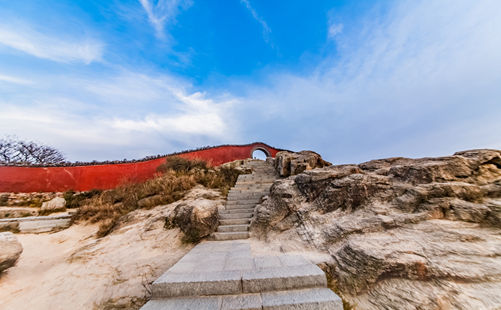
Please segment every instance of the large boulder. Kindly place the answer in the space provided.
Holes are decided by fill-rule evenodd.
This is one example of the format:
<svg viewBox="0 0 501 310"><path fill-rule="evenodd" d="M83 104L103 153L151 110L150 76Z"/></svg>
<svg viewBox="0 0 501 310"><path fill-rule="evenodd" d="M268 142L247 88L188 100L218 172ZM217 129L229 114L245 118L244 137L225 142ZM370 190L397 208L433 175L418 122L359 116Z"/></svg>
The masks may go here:
<svg viewBox="0 0 501 310"><path fill-rule="evenodd" d="M23 249L21 245L14 234L10 232L0 232L0 272L4 271L4 270L13 266L16 262L22 253Z"/></svg>
<svg viewBox="0 0 501 310"><path fill-rule="evenodd" d="M47 202L44 202L41 207L41 212L43 213L47 213L66 210L65 209L66 205L66 201L64 198L60 197L56 197Z"/></svg>
<svg viewBox="0 0 501 310"><path fill-rule="evenodd" d="M501 309L501 199L501 150L474 150L456 153L452 156L420 159L394 158L371 161L357 165L343 165L312 169L275 182L268 197L257 207L250 231L255 237L281 243L284 249L295 238L301 239L305 245L330 255L324 266L337 290L346 301L358 309Z"/></svg>
<svg viewBox="0 0 501 310"><path fill-rule="evenodd" d="M319 154L312 151L304 151L296 152L282 151L277 153L274 162L276 171L280 176L285 177L298 174L304 171L327 166L331 165L330 163L323 160Z"/></svg>
<svg viewBox="0 0 501 310"><path fill-rule="evenodd" d="M197 242L203 238L208 236L215 231L218 225L218 209L223 207L223 201L220 195L217 191L198 186L187 194L175 207L166 219L166 228L179 227L185 235L184 242Z"/></svg>

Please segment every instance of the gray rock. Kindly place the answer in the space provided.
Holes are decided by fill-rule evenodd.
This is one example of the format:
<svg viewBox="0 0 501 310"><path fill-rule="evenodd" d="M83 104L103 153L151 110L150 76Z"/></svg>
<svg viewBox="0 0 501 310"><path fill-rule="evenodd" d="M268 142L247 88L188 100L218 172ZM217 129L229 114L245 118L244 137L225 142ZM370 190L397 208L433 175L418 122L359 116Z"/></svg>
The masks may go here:
<svg viewBox="0 0 501 310"><path fill-rule="evenodd" d="M22 246L18 241L15 235L10 232L0 232L0 272L15 265L16 262L20 256L23 250Z"/></svg>
<svg viewBox="0 0 501 310"><path fill-rule="evenodd" d="M65 210L66 202L65 198L60 197L56 197L51 200L42 204L41 211L44 212L52 212Z"/></svg>
<svg viewBox="0 0 501 310"><path fill-rule="evenodd" d="M190 242L197 242L201 239L208 236L216 230L218 225L218 208L223 206L218 193L214 191L200 187L193 190L190 194L192 196L188 196L179 203L166 219L166 223L165 225L167 228L178 227L182 230L185 235L185 241ZM206 197L212 198L208 200Z"/></svg>
<svg viewBox="0 0 501 310"><path fill-rule="evenodd" d="M280 176L285 177L298 174L304 171L327 166L331 165L330 163L323 160L320 155L312 151L301 151L296 153L287 151L282 151L277 153L274 162L275 168L277 172Z"/></svg>
<svg viewBox="0 0 501 310"><path fill-rule="evenodd" d="M392 158L371 161L357 165L332 166L307 170L295 176L287 168L287 160L276 161L283 174L292 176L275 182L267 199L257 206L250 230L252 235L264 239L270 238L286 247L292 236L299 236L307 246L330 254L332 261L325 262L334 286L348 302L358 309L436 309L440 308L469 309L496 309L501 307L501 237L501 150L475 150L456 153L452 156L420 159Z"/></svg>

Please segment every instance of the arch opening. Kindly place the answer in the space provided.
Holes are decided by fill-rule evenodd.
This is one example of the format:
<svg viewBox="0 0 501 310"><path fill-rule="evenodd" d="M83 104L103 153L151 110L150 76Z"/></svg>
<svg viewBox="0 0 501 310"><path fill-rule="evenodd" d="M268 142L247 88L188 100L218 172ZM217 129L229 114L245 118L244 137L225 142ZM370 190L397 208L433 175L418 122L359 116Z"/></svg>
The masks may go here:
<svg viewBox="0 0 501 310"><path fill-rule="evenodd" d="M266 150L261 148L257 148L252 151L251 158L256 159L262 160L266 160L266 158L270 156L269 152Z"/></svg>

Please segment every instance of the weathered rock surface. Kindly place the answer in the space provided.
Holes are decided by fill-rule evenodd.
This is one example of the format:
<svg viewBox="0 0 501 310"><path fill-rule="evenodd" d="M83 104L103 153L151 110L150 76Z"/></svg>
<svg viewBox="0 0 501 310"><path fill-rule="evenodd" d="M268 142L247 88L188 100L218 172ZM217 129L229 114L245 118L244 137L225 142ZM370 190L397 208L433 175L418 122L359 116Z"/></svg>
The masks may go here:
<svg viewBox="0 0 501 310"><path fill-rule="evenodd" d="M38 215L38 209L36 208L22 207L0 207L0 219L3 218L14 218L30 216L34 216Z"/></svg>
<svg viewBox="0 0 501 310"><path fill-rule="evenodd" d="M216 230L218 225L218 208L223 208L224 201L218 191L207 189L201 186L198 186L192 190L181 200L177 203L174 209L166 219L166 228L179 227L185 235L185 240L191 242L196 242L203 238L208 236Z"/></svg>
<svg viewBox="0 0 501 310"><path fill-rule="evenodd" d="M15 235L10 232L0 232L0 273L6 269L12 267L17 261L21 254L23 250L22 246L18 241Z"/></svg>
<svg viewBox="0 0 501 310"><path fill-rule="evenodd" d="M358 309L501 309L501 204L501 150L474 150L457 153L449 157L416 159L392 158L372 161L357 165L332 166L310 170L275 182L267 199L257 208L251 228L253 235L265 239L272 236L286 244L295 234L311 246L330 254L331 260L326 263L333 279L332 283L346 300Z"/></svg>
<svg viewBox="0 0 501 310"><path fill-rule="evenodd" d="M58 211L65 210L66 202L65 198L59 197L55 197L49 201L42 204L41 209L42 212L53 212Z"/></svg>
<svg viewBox="0 0 501 310"><path fill-rule="evenodd" d="M16 236L24 248L20 261L0 275L0 309L35 309L39 310L62 309L138 309L150 298L152 282L173 265L194 246L182 243L181 239L183 234L178 228L165 230L165 218L172 212L176 205L170 204L156 207L148 210L140 209L129 213L109 235L95 239L97 225L78 223L65 230L49 234L21 234ZM0 243L0 253L5 249Z"/></svg>
<svg viewBox="0 0 501 310"><path fill-rule="evenodd" d="M280 176L285 177L298 174L304 171L332 165L330 163L323 160L320 155L312 151L301 151L296 153L287 151L282 151L277 153L274 162L275 168Z"/></svg>

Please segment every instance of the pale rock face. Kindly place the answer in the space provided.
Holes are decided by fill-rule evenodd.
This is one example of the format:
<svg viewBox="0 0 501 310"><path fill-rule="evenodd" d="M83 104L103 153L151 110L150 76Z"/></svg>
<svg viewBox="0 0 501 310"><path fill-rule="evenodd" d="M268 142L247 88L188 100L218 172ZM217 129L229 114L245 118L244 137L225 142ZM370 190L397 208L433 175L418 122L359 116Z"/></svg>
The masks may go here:
<svg viewBox="0 0 501 310"><path fill-rule="evenodd" d="M177 202L175 207L166 220L166 227L179 227L186 237L186 241L197 241L208 236L217 229L218 223L218 209L223 207L223 201L220 193L214 190L207 189L201 186L197 186L186 195L181 201Z"/></svg>
<svg viewBox="0 0 501 310"><path fill-rule="evenodd" d="M277 172L281 177L285 177L298 174L304 171L327 166L331 165L330 163L323 160L320 155L312 151L301 151L296 153L292 152L285 151L277 152L274 162L275 168Z"/></svg>
<svg viewBox="0 0 501 310"><path fill-rule="evenodd" d="M0 273L6 269L12 267L16 262L22 253L23 249L21 245L14 234L10 232L0 232Z"/></svg>
<svg viewBox="0 0 501 310"><path fill-rule="evenodd" d="M64 198L60 197L56 197L51 200L42 204L41 211L55 211L64 210L66 205L66 202Z"/></svg>
<svg viewBox="0 0 501 310"><path fill-rule="evenodd" d="M289 240L297 236L312 248L329 254L330 259L325 262L334 286L346 300L357 309L501 309L501 204L501 150L474 150L457 153L449 157L416 159L392 158L372 161L357 165L332 166L310 170L275 182L267 199L257 207L251 229L253 235L265 240L272 236L274 242L282 242L285 249Z"/></svg>

